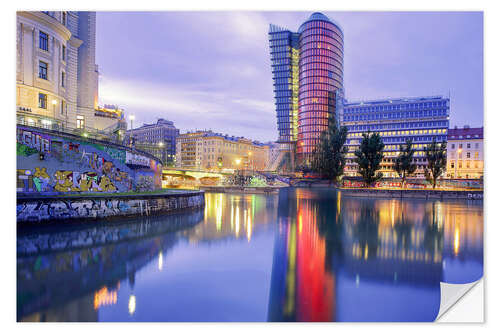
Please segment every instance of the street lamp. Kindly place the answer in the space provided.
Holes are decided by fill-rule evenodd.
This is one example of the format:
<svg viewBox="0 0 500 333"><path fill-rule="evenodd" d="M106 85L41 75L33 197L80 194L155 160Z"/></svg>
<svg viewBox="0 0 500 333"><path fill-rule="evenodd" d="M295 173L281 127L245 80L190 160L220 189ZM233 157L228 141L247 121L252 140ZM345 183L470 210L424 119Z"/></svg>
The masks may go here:
<svg viewBox="0 0 500 333"><path fill-rule="evenodd" d="M235 162L237 166L238 167L241 162L241 159L236 159Z"/></svg>
<svg viewBox="0 0 500 333"><path fill-rule="evenodd" d="M133 128L133 120L135 120L135 116L134 115L130 115L129 117L131 125L131 131Z"/></svg>

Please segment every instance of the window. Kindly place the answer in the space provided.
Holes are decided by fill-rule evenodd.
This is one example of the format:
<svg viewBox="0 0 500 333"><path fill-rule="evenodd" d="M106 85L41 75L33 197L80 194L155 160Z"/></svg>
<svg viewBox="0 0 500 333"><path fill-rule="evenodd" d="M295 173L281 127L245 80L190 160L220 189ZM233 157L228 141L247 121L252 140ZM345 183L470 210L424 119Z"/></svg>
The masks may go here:
<svg viewBox="0 0 500 333"><path fill-rule="evenodd" d="M39 61L39 78L41 78L47 80L47 78L48 64L42 61Z"/></svg>
<svg viewBox="0 0 500 333"><path fill-rule="evenodd" d="M454 166L454 162L451 162L451 167L452 169L456 166Z"/></svg>
<svg viewBox="0 0 500 333"><path fill-rule="evenodd" d="M462 144L459 144L459 148L462 148Z"/></svg>
<svg viewBox="0 0 500 333"><path fill-rule="evenodd" d="M477 152L475 152L475 159L477 160L479 157L479 153Z"/></svg>
<svg viewBox="0 0 500 333"><path fill-rule="evenodd" d="M64 87L65 87L65 72L61 72L61 86Z"/></svg>
<svg viewBox="0 0 500 333"><path fill-rule="evenodd" d="M45 33L41 31L39 33L39 48L43 50L48 51L48 35Z"/></svg>
<svg viewBox="0 0 500 333"><path fill-rule="evenodd" d="M66 105L65 101L61 101L61 107L60 111L61 115L64 115L65 111L66 107L67 109L67 103Z"/></svg>
<svg viewBox="0 0 500 333"><path fill-rule="evenodd" d="M77 116L76 123L77 121L76 125L78 129L79 128L83 129L84 127L84 117L82 116Z"/></svg>
<svg viewBox="0 0 500 333"><path fill-rule="evenodd" d="M453 149L455 149L455 144L452 144L451 147Z"/></svg>
<svg viewBox="0 0 500 333"><path fill-rule="evenodd" d="M467 158L470 158L470 152L467 152Z"/></svg>
<svg viewBox="0 0 500 333"><path fill-rule="evenodd" d="M478 149L479 147L479 143L475 143L475 148Z"/></svg>
<svg viewBox="0 0 500 333"><path fill-rule="evenodd" d="M462 163L463 162L459 161L458 168L462 168Z"/></svg>
<svg viewBox="0 0 500 333"><path fill-rule="evenodd" d="M471 149L469 148L471 148L471 144L469 143L467 143L467 148Z"/></svg>
<svg viewBox="0 0 500 333"><path fill-rule="evenodd" d="M62 60L65 61L66 61L66 48L63 44L62 46Z"/></svg>
<svg viewBox="0 0 500 333"><path fill-rule="evenodd" d="M66 26L66 12L63 11L62 14L62 24Z"/></svg>
<svg viewBox="0 0 500 333"><path fill-rule="evenodd" d="M42 93L39 93L38 106L40 108L47 109L47 95Z"/></svg>

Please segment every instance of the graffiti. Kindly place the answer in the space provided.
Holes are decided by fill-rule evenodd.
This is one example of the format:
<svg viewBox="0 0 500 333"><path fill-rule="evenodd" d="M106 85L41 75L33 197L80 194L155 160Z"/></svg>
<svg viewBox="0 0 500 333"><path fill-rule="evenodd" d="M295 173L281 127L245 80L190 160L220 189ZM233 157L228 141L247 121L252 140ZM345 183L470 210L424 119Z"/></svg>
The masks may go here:
<svg viewBox="0 0 500 333"><path fill-rule="evenodd" d="M136 191L141 192L150 191L154 190L154 188L153 177L148 175L140 175L138 180L136 184Z"/></svg>
<svg viewBox="0 0 500 333"><path fill-rule="evenodd" d="M30 129L17 126L17 192L63 192L126 192L134 190L138 187L142 191L150 191L161 187L161 164L149 158L138 153L130 153L123 149L111 147L101 144L76 140L50 134L44 134L43 130L31 131ZM128 161L135 166L143 166L145 169L137 170L131 169L126 163L128 153ZM139 174L143 175L145 170L151 178L141 178Z"/></svg>
<svg viewBox="0 0 500 333"><path fill-rule="evenodd" d="M56 185L54 186L54 190L60 192L78 191L79 190L73 183L73 171L63 171L59 170L54 173L55 181Z"/></svg>
<svg viewBox="0 0 500 333"><path fill-rule="evenodd" d="M50 136L40 133L34 132L20 128L18 128L17 133L17 142L26 145L31 148L33 148L40 152L50 152Z"/></svg>
<svg viewBox="0 0 500 333"><path fill-rule="evenodd" d="M150 167L150 159L144 156L129 152L130 151L126 151L126 164Z"/></svg>
<svg viewBox="0 0 500 333"><path fill-rule="evenodd" d="M17 155L25 156L29 156L38 152L38 150L34 148L32 148L26 145L20 143L16 143L16 151Z"/></svg>
<svg viewBox="0 0 500 333"><path fill-rule="evenodd" d="M102 218L114 216L139 215L147 215L167 212L179 209L202 207L204 204L204 193L193 193L188 196L175 196L141 199L102 198L90 199L69 199L35 200L18 203L16 209L18 223L23 222L40 222L48 220L64 220L77 218L81 219L96 218Z"/></svg>
<svg viewBox="0 0 500 333"><path fill-rule="evenodd" d="M125 151L105 146L99 145L95 144L97 145L92 145L96 147L96 148L105 152L113 159L121 163L125 163L126 161L126 155Z"/></svg>
<svg viewBox="0 0 500 333"><path fill-rule="evenodd" d="M35 185L37 191L40 192L46 191L50 190L50 184L49 186L50 178L50 177L47 172L45 167L40 168L36 167L35 170L33 177L33 182Z"/></svg>

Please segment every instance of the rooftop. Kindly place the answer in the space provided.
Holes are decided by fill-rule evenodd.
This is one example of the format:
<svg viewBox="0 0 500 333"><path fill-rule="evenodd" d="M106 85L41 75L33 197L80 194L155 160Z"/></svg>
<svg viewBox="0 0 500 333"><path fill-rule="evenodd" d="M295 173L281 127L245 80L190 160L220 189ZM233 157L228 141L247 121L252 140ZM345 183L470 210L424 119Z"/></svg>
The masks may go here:
<svg viewBox="0 0 500 333"><path fill-rule="evenodd" d="M418 102L427 101L449 99L440 95L435 96L431 96L411 97L389 98L378 99L358 101L348 101L343 105L348 107L350 106L373 105L385 104L390 103L401 103Z"/></svg>
<svg viewBox="0 0 500 333"><path fill-rule="evenodd" d="M457 128L457 127L449 129L448 132L448 140L452 139L453 140L465 139L469 138L476 139L483 139L483 127L471 128L467 125L462 128Z"/></svg>

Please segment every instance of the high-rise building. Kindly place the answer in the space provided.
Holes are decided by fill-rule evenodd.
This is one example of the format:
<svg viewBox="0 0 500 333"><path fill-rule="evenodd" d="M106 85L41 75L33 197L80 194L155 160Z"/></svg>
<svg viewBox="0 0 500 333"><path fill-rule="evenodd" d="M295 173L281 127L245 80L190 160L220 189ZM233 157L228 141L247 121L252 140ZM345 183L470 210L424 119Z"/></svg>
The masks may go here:
<svg viewBox="0 0 500 333"><path fill-rule="evenodd" d="M343 32L339 25L321 13L314 13L299 27L298 32L293 32L275 25L270 25L269 38L279 137L278 141L283 151L296 151L299 162L309 160L322 132L327 128L328 117L332 116L336 117L337 98L342 96L343 82Z"/></svg>
<svg viewBox="0 0 500 333"><path fill-rule="evenodd" d="M483 177L484 173L483 140L483 127L479 128L471 128L467 125L462 128L457 128L449 129L448 133L447 156L447 178L477 179Z"/></svg>
<svg viewBox="0 0 500 333"><path fill-rule="evenodd" d="M155 124L145 124L138 128L128 130L125 135L125 142L126 144L130 142L132 137L136 148L150 153L162 160L165 165L175 163L176 147L176 141L179 134L179 129L177 129L172 121L159 118Z"/></svg>
<svg viewBox="0 0 500 333"><path fill-rule="evenodd" d="M16 101L18 122L30 125L57 129L66 128L79 129L94 128L95 110L97 106L98 87L97 82L98 74L95 62L96 40L96 12L52 11L33 12L21 11L17 13L16 49L17 53L16 74Z"/></svg>
<svg viewBox="0 0 500 333"><path fill-rule="evenodd" d="M242 137L238 137L226 135L209 131L197 131L180 134L178 138L177 145L176 166L180 168L210 171L220 171L225 169L236 170L249 170L260 171L265 170L269 163L269 152L270 146L265 144Z"/></svg>
<svg viewBox="0 0 500 333"><path fill-rule="evenodd" d="M348 176L358 176L354 152L358 148L364 133L378 133L382 138L384 145L384 157L381 164L381 171L384 177L397 177L397 173L393 169L394 160L398 155L400 145L405 143L408 138L413 140L413 148L417 150L414 155L414 163L417 164L416 176L424 177L424 167L427 163L423 149L435 139L438 143L447 142L449 122L450 99L440 96L428 97L387 99L356 102L350 102L343 100L342 109L339 113L339 122L348 129L348 136L346 143L348 149L346 167L344 174Z"/></svg>

